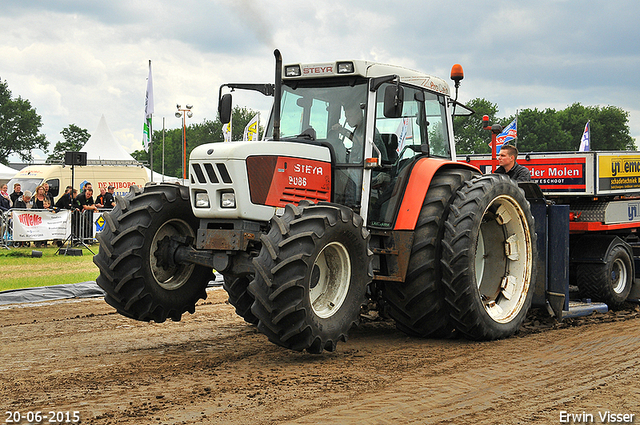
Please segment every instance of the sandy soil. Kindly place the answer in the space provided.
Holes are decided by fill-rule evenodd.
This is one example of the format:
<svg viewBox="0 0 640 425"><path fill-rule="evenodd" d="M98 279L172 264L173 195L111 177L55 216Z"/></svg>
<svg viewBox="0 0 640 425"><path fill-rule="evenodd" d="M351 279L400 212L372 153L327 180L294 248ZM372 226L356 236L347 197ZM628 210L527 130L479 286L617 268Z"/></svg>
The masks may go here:
<svg viewBox="0 0 640 425"><path fill-rule="evenodd" d="M481 343L459 339L425 340L408 337L387 320L365 321L336 352L317 355L294 352L277 347L235 314L223 290L213 289L192 315L188 315L180 322L159 324L136 322L119 315L101 299L72 300L0 307L0 404L2 425L15 417L4 412L43 412L47 424L50 412L79 411L80 423L103 424L346 424L555 424L564 423L562 414L593 414L593 423L603 423L598 415L607 412L632 415L632 424L640 422L640 308L630 305L626 310L558 323L533 315L516 337L505 340Z"/></svg>

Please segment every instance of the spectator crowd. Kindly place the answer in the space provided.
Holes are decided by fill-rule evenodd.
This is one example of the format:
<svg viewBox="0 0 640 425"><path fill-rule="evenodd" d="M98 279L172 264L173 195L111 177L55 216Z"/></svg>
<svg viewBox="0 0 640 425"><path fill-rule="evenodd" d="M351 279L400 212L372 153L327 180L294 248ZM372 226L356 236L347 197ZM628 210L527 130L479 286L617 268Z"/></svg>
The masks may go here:
<svg viewBox="0 0 640 425"><path fill-rule="evenodd" d="M13 192L9 195L7 184L3 184L0 188L0 211L4 212L13 209L45 209L55 211L63 209L84 211L87 210L98 211L98 208L103 209L112 209L115 205L114 187L110 184L107 189L101 188L99 193L94 202L92 184L88 182L82 187L82 191L79 195L77 190L68 185L63 195L54 204L54 197L49 191L49 186L46 182L38 186L33 193L27 190L22 192L20 183L14 184Z"/></svg>
<svg viewBox="0 0 640 425"><path fill-rule="evenodd" d="M114 186L110 185L106 189L100 188L100 194L94 199L93 194L93 189L91 183L87 182L82 186L82 190L78 195L78 190L70 186L67 186L63 195L54 203L54 196L50 193L48 184L44 183L38 186L32 194L29 190L22 191L20 183L15 183L11 194L8 193L8 185L3 183L0 187L0 216L10 210L21 209L48 210L54 212L62 210L67 210L83 212L87 211L89 215L102 209L111 209L115 207L115 203Z"/></svg>

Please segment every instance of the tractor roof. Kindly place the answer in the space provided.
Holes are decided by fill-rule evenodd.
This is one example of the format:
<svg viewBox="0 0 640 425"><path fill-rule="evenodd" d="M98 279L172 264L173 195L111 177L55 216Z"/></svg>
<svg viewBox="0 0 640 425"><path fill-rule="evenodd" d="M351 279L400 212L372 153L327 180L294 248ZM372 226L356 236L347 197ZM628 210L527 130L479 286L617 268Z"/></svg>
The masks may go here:
<svg viewBox="0 0 640 425"><path fill-rule="evenodd" d="M399 66L384 64L361 60L330 62L308 64L289 64L284 66L283 80L337 77L355 75L369 78L393 75L398 75L401 81L410 84L426 88L430 90L449 95L450 91L448 83L443 79Z"/></svg>

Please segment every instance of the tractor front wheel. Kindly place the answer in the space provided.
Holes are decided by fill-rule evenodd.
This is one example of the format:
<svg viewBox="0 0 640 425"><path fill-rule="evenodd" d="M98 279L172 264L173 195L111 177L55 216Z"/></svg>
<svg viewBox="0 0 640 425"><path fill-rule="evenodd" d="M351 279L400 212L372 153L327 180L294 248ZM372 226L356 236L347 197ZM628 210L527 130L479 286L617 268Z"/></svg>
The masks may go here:
<svg viewBox="0 0 640 425"><path fill-rule="evenodd" d="M168 318L178 322L184 312L194 313L197 300L206 298L206 286L213 277L212 269L194 264L179 264L172 261L173 251L179 244L193 244L198 226L198 221L191 211L188 188L171 184L147 185L143 191L134 186L126 197L117 197L117 206L104 216L106 222L105 229L96 236L100 244L99 253L92 259L101 271L96 283L106 292L105 300L123 315L137 320L163 322Z"/></svg>
<svg viewBox="0 0 640 425"><path fill-rule="evenodd" d="M325 203L315 205L304 201L298 206L288 204L282 217L272 217L270 231L261 237L262 247L260 253L254 260L255 277L249 286L249 291L255 300L251 311L258 319L258 329L268 337L270 341L287 348L299 351L306 350L311 353L320 353L324 350L334 351L338 341L346 341L349 329L359 322L360 309L365 302L366 287L372 279L371 252L368 248L369 236L361 217L348 208L340 205Z"/></svg>

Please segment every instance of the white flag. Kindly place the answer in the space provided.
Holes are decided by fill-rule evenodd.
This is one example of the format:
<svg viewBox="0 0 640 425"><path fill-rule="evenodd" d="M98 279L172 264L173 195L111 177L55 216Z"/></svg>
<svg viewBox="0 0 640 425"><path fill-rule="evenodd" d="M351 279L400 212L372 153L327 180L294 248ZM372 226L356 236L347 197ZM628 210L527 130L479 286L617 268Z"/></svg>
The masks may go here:
<svg viewBox="0 0 640 425"><path fill-rule="evenodd" d="M243 139L245 141L255 141L259 140L259 113L253 117L247 125L244 130Z"/></svg>
<svg viewBox="0 0 640 425"><path fill-rule="evenodd" d="M149 72L145 97L145 115L143 131L143 138L142 142L144 150L147 151L152 141L152 136L151 132L152 126L152 116L154 112L153 86L152 79L151 64L151 60L149 60Z"/></svg>
<svg viewBox="0 0 640 425"><path fill-rule="evenodd" d="M586 123L585 127L581 140L579 151L590 151L590 120Z"/></svg>
<svg viewBox="0 0 640 425"><path fill-rule="evenodd" d="M229 123L223 125L222 129L225 143L226 142L230 142L232 139L232 117L230 117L230 119Z"/></svg>

